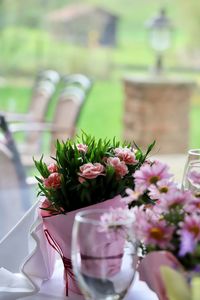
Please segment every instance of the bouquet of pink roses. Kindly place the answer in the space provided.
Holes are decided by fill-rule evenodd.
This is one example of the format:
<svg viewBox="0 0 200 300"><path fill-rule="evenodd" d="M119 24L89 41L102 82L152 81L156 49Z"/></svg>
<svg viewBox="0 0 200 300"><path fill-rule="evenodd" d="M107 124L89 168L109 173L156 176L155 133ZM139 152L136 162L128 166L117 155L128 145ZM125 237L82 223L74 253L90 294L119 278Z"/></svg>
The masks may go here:
<svg viewBox="0 0 200 300"><path fill-rule="evenodd" d="M56 149L56 157L52 159L52 164L48 165L44 162L42 157L40 161L35 161L35 164L41 176L37 178L39 185L39 194L46 198L50 206L43 208L53 213L59 213L64 214L71 211L107 200L119 194L123 196L127 187L134 187L133 175L146 161L149 153L153 147L154 143L149 146L145 154L138 148L134 147L129 143L120 143L115 140L97 140L93 137L83 134L76 142L70 139L65 142L57 142ZM145 203L149 203L150 198L146 198Z"/></svg>

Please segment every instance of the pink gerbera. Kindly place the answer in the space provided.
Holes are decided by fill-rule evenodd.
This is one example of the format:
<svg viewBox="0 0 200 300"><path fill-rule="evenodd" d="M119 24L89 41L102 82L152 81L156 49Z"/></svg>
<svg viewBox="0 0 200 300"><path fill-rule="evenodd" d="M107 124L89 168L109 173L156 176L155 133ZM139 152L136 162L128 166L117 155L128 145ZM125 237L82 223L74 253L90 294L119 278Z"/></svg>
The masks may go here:
<svg viewBox="0 0 200 300"><path fill-rule="evenodd" d="M180 228L181 228L179 232L180 236L182 233L182 231L186 231L190 233L193 237L195 240L199 241L200 239L200 216L195 213L191 215L186 215L186 216L183 222L180 222Z"/></svg>
<svg viewBox="0 0 200 300"><path fill-rule="evenodd" d="M158 202L158 207L162 208L163 211L167 211L169 210L177 207L182 208L189 202L190 202L193 200L193 196L191 192L189 191L182 191L177 188L173 188L168 194L166 194L164 198L160 199L159 204Z"/></svg>
<svg viewBox="0 0 200 300"><path fill-rule="evenodd" d="M158 161L154 161L151 165L149 164L145 164L139 169L141 170L137 170L134 175L133 175L135 179L135 183L136 189L145 191L149 186L153 184L157 184L161 180L170 178L172 175L168 173L169 167L165 164L163 163Z"/></svg>
<svg viewBox="0 0 200 300"><path fill-rule="evenodd" d="M158 181L156 185L153 184L149 186L148 191L149 189L149 193L148 193L151 198L151 199L155 199L155 200L159 199L160 200L166 197L167 194L171 193L171 192L176 190L176 184L174 182L167 179L163 179L163 180Z"/></svg>
<svg viewBox="0 0 200 300"><path fill-rule="evenodd" d="M170 241L171 241L174 230L173 226L168 226L167 222L165 220L161 219L159 215L155 215L152 211L147 209L145 212L138 210L138 213L136 213L136 230L138 234L143 241L145 245L152 245L157 246L162 249L170 248L171 246ZM139 215L139 219L137 215Z"/></svg>

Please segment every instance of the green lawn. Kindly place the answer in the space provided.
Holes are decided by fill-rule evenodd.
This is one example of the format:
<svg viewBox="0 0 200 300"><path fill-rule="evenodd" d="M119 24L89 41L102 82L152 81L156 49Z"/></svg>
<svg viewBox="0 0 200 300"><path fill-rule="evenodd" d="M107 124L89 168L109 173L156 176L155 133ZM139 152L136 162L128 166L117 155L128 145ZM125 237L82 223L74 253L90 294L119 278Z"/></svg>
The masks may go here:
<svg viewBox="0 0 200 300"><path fill-rule="evenodd" d="M122 82L118 80L98 81L95 82L86 102L80 117L78 124L78 131L83 130L98 137L106 137L111 138L115 136L119 139L122 139L123 123L122 125L123 111L123 89ZM10 86L8 85L0 87L0 110L6 109L14 111L19 111L21 112L26 111L31 94L31 84L27 86ZM200 96L195 94L195 99L191 102L190 121L190 147L197 148L195 147L200 147L200 128L199 124L200 108ZM48 120L53 111L54 102L48 115Z"/></svg>

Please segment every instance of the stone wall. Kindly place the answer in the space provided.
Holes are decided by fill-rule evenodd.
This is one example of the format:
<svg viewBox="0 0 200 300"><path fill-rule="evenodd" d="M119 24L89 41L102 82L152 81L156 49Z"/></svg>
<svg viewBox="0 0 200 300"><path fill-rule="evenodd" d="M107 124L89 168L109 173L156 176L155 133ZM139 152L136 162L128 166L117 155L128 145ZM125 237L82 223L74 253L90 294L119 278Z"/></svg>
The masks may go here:
<svg viewBox="0 0 200 300"><path fill-rule="evenodd" d="M142 149L146 149L147 145L156 139L156 148L159 153L184 153L188 150L189 144L189 124L190 98L195 84L191 82L183 82L179 80L167 80L163 79L143 80L131 78L124 78L124 85L125 98L124 107L124 126L123 139L129 141L135 141Z"/></svg>

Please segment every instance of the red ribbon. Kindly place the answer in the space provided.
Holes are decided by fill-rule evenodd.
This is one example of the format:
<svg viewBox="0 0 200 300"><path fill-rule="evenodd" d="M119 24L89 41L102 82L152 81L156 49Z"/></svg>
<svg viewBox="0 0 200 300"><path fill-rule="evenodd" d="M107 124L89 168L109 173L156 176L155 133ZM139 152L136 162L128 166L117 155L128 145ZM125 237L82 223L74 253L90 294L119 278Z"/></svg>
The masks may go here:
<svg viewBox="0 0 200 300"><path fill-rule="evenodd" d="M65 272L66 286L66 296L68 296L69 292L69 284L68 280L70 276L72 280L75 281L75 277L72 270L72 266L71 259L67 258L63 255L63 251L62 250L58 244L53 237L52 237L47 229L45 229L44 232L47 239L49 243L59 254L60 255L63 262Z"/></svg>

